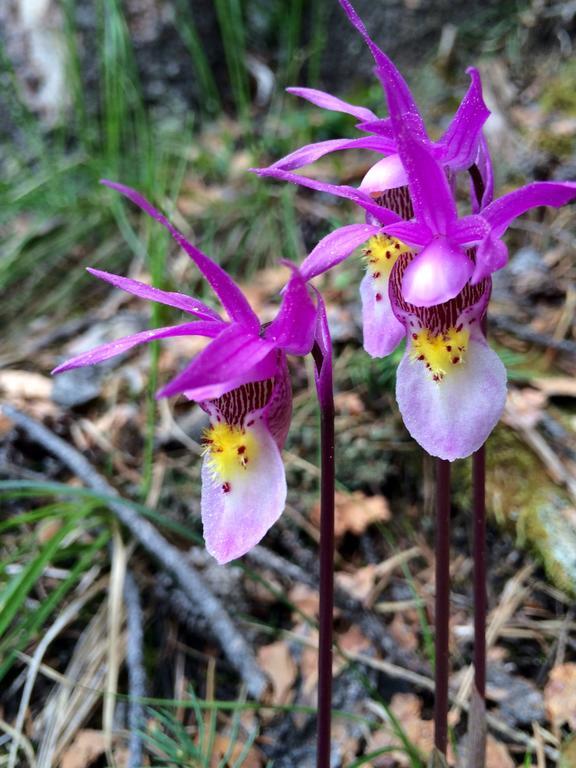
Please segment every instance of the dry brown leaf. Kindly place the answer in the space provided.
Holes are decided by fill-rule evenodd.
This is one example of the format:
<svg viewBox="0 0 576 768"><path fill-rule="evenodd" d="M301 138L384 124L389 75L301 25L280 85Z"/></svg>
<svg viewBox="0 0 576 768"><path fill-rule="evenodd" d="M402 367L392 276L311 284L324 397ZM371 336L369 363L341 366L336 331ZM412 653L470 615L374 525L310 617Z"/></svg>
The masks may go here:
<svg viewBox="0 0 576 768"><path fill-rule="evenodd" d="M343 413L355 416L362 414L365 410L364 403L358 394L354 392L340 392L335 395L334 400L335 409L337 414L341 414Z"/></svg>
<svg viewBox="0 0 576 768"><path fill-rule="evenodd" d="M389 630L392 636L400 647L407 651L417 651L419 643L418 634L416 627L418 623L416 614L416 622L410 621L411 617L402 612L398 612L389 626Z"/></svg>
<svg viewBox="0 0 576 768"><path fill-rule="evenodd" d="M425 720L421 719L422 702L420 698L414 694L402 693L393 695L390 705L390 709L403 728L409 741L427 758L431 753L434 745L434 724L432 720ZM373 751L388 746L401 746L400 740L388 724L373 735L367 746L367 751ZM375 759L372 764L376 768L384 768L390 766L410 766L410 759L404 752L398 751L394 756L394 761L390 762L390 755ZM449 745L448 752L448 764L452 766L455 762L453 753Z"/></svg>
<svg viewBox="0 0 576 768"><path fill-rule="evenodd" d="M486 764L485 768L515 768L515 763L510 754L506 746L488 734L486 746Z"/></svg>
<svg viewBox="0 0 576 768"><path fill-rule="evenodd" d="M506 422L513 426L523 428L532 428L536 426L541 418L543 409L546 404L547 396L543 392L528 388L509 390L506 402L505 418Z"/></svg>
<svg viewBox="0 0 576 768"><path fill-rule="evenodd" d="M291 603L300 611L306 615L314 617L317 616L319 609L319 597L318 592L303 584L297 584L289 590L288 597ZM294 619L300 621L302 617L295 613Z"/></svg>
<svg viewBox="0 0 576 768"><path fill-rule="evenodd" d="M335 502L335 535L338 540L348 533L358 536L365 532L370 525L377 522L385 522L389 520L391 515L387 500L381 496L366 496L358 491L351 494L336 491ZM320 506L316 505L312 511L312 522L319 527L320 513Z"/></svg>
<svg viewBox="0 0 576 768"><path fill-rule="evenodd" d="M17 399L38 399L47 400L51 398L53 387L53 383L52 379L36 373L19 370L6 370L0 372L0 388L6 397Z"/></svg>
<svg viewBox="0 0 576 768"><path fill-rule="evenodd" d="M226 768L236 765L239 758L242 754L244 748L244 744L236 740L231 747L231 739L223 734L217 734L214 741L214 746L211 761L211 768L217 768L221 763L222 758L229 753L229 757L226 763ZM243 768L262 768L263 762L263 758L261 753L256 747L252 747L244 758L242 764Z"/></svg>
<svg viewBox="0 0 576 768"><path fill-rule="evenodd" d="M258 658L261 668L269 677L272 683L272 704L277 705L285 705L291 703L293 696L293 688L297 673L297 669L286 642L279 641L262 647L258 651Z"/></svg>
<svg viewBox="0 0 576 768"><path fill-rule="evenodd" d="M373 564L368 565L357 569L352 573L340 571L335 574L335 578L336 584L358 600L364 603L370 595L374 586L375 582L378 577L378 566Z"/></svg>
<svg viewBox="0 0 576 768"><path fill-rule="evenodd" d="M568 663L555 666L551 671L544 692L544 699L547 715L553 726L558 727L566 723L574 730L576 729L576 663Z"/></svg>
<svg viewBox="0 0 576 768"><path fill-rule="evenodd" d="M576 379L572 377L547 377L543 378L534 378L531 383L547 396L551 396L576 397Z"/></svg>
<svg viewBox="0 0 576 768"><path fill-rule="evenodd" d="M86 729L78 732L76 737L67 750L63 754L61 762L61 768L86 768L106 751L106 738L104 733L100 731L90 729Z"/></svg>

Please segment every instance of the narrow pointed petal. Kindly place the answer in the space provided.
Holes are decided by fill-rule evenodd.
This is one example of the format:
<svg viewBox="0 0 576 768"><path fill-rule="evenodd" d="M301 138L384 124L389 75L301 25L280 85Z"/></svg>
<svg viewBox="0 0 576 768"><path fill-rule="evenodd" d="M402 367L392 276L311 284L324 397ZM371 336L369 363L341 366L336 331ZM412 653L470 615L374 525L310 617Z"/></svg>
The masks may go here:
<svg viewBox="0 0 576 768"><path fill-rule="evenodd" d="M376 219L383 224L389 224L394 222L401 221L401 217L392 211L375 203L370 196L352 187L344 185L336 185L318 181L307 177L281 170L273 169L254 169L258 175L284 181L353 201Z"/></svg>
<svg viewBox="0 0 576 768"><path fill-rule="evenodd" d="M391 86L390 91L386 90L389 102L389 107L391 114L393 107L390 102L390 94L398 110L405 114L411 114L413 121L413 128L420 136L426 136L424 124L414 99L404 79L392 62L371 39L364 24L353 7L349 0L341 0L339 1L350 21L364 39L374 58L377 67L376 72L382 82L386 81Z"/></svg>
<svg viewBox="0 0 576 768"><path fill-rule="evenodd" d="M332 353L332 342L327 315L326 306L320 292L315 289L317 295L318 307L318 312L316 338L316 342L322 357L320 368L316 365L314 371L317 393L320 405L323 407L333 408L333 376Z"/></svg>
<svg viewBox="0 0 576 768"><path fill-rule="evenodd" d="M202 405L207 402L221 397L246 385L251 385L273 378L277 375L280 356L284 353L274 349L248 369L242 369L237 376L212 384L195 386L195 384L189 389L185 389L181 392L187 399L198 403ZM155 394L157 399L164 396L162 391Z"/></svg>
<svg viewBox="0 0 576 768"><path fill-rule="evenodd" d="M185 312L195 315L201 319L218 321L222 322L220 316L210 307L191 296L175 292L167 292L141 282L96 269L86 268L89 273L124 291L144 299L153 301L180 309Z"/></svg>
<svg viewBox="0 0 576 768"><path fill-rule="evenodd" d="M377 116L370 110L364 107L351 104L327 93L319 90L303 87L290 87L286 89L288 93L298 96L323 109L345 113L353 116L362 121L373 121L378 120Z"/></svg>
<svg viewBox="0 0 576 768"><path fill-rule="evenodd" d="M202 483L201 508L205 542L207 550L220 563L226 563L242 556L259 542L280 516L285 506L287 489L284 468L279 449L266 427L260 422L255 432L258 448L256 456L249 464L227 480L214 475L210 467L209 456L205 457L202 467ZM228 484L224 490L224 481Z"/></svg>
<svg viewBox="0 0 576 768"><path fill-rule="evenodd" d="M360 284L360 292L362 304L363 344L365 350L372 358L381 358L391 354L405 336L405 330L402 324L396 319L391 306L388 289L388 280L381 279L376 282L370 273L366 273Z"/></svg>
<svg viewBox="0 0 576 768"><path fill-rule="evenodd" d="M51 373L56 374L72 369L96 364L126 352L139 344L146 343L159 339L180 336L190 336L197 335L213 338L219 335L226 326L222 321L215 322L211 321L199 321L179 325L147 330L121 338L115 341L100 346L72 358L60 364Z"/></svg>
<svg viewBox="0 0 576 768"><path fill-rule="evenodd" d="M397 371L396 397L405 425L412 436L430 455L451 461L469 456L481 447L499 420L504 408L506 396L506 370L497 354L489 348L484 339L478 336L470 339L466 363L455 368L440 382L434 381L425 367L416 360L411 359L408 350Z"/></svg>
<svg viewBox="0 0 576 768"><path fill-rule="evenodd" d="M450 226L457 218L457 211L454 196L443 169L433 156L430 150L412 134L405 124L401 123L397 132L398 151L407 174L415 214L418 221L424 223L434 232L440 234L446 234Z"/></svg>
<svg viewBox="0 0 576 768"><path fill-rule="evenodd" d="M576 182L535 182L519 189L496 200L482 211L482 216L487 220L496 236L501 236L506 230L512 221L532 208L543 206L561 207L576 198Z"/></svg>
<svg viewBox="0 0 576 768"><path fill-rule="evenodd" d="M476 261L474 271L470 282L474 285L478 283L506 265L508 258L508 251L507 247L503 241L489 233L480 244L476 253Z"/></svg>
<svg viewBox="0 0 576 768"><path fill-rule="evenodd" d="M165 227L171 234L174 239L188 254L210 285L232 319L257 332L259 325L259 321L242 292L222 268L189 242L176 228L137 191L123 185L106 180L101 180L103 184L119 192L130 200L142 210Z"/></svg>
<svg viewBox="0 0 576 768"><path fill-rule="evenodd" d="M397 223L386 225L382 228L385 233L392 237L396 238L408 245L418 247L423 247L428 244L434 235L428 226L412 221L402 221Z"/></svg>
<svg viewBox="0 0 576 768"><path fill-rule="evenodd" d="M361 122L356 125L357 129L384 137L395 145L395 137L393 127L390 118L385 118L371 121ZM391 151L396 151L395 149Z"/></svg>
<svg viewBox="0 0 576 768"><path fill-rule="evenodd" d="M477 155L482 128L490 113L483 99L480 75L477 69L471 67L467 71L471 78L472 82L446 132L439 143L443 148L443 164L449 166L454 170L460 170L468 168L474 161Z"/></svg>
<svg viewBox="0 0 576 768"><path fill-rule="evenodd" d="M307 280L325 272L345 259L358 247L364 243L372 236L379 232L379 227L368 224L352 224L337 229L322 239L305 259L300 268L301 275Z"/></svg>
<svg viewBox="0 0 576 768"><path fill-rule="evenodd" d="M290 171L312 163L324 156L333 152L351 149L364 149L385 154L395 151L395 142L385 138L376 136L368 136L355 139L337 139L318 142L303 146L272 164L270 168Z"/></svg>
<svg viewBox="0 0 576 768"><path fill-rule="evenodd" d="M229 327L196 356L189 366L158 392L157 397L167 397L184 392L193 400L205 400L220 396L226 388L230 389L239 379L274 350L274 344L247 331L238 323Z"/></svg>
<svg viewBox="0 0 576 768"><path fill-rule="evenodd" d="M486 140L483 134L481 134L478 146L478 153L474 164L479 174L483 190L479 197L473 177L471 180L471 196L473 213L477 213L483 210L493 201L494 195L494 177L492 160Z"/></svg>
<svg viewBox="0 0 576 768"><path fill-rule="evenodd" d="M265 331L264 338L277 348L282 349L287 353L297 355L305 355L311 351L314 340L317 310L310 297L307 285L297 268L289 263L293 273L283 294L282 303L278 314Z"/></svg>
<svg viewBox="0 0 576 768"><path fill-rule="evenodd" d="M362 180L358 190L368 193L379 193L400 187L407 186L408 182L408 178L400 157L398 154L392 154L374 164L369 170Z"/></svg>
<svg viewBox="0 0 576 768"><path fill-rule="evenodd" d="M456 248L445 238L439 238L434 240L415 257L405 271L402 284L402 293L406 301L417 307L429 307L443 303L454 297L460 292L471 276L474 268L473 263L463 250Z"/></svg>
<svg viewBox="0 0 576 768"><path fill-rule="evenodd" d="M457 220L450 226L447 234L453 243L462 246L470 246L478 243L486 237L490 232L490 227L484 218L479 215L471 215Z"/></svg>

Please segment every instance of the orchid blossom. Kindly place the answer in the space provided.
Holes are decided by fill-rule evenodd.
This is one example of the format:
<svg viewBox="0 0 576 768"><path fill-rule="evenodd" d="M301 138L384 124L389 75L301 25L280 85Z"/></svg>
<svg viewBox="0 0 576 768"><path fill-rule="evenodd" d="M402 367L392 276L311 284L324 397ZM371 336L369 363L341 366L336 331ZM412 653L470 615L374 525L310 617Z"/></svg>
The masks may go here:
<svg viewBox="0 0 576 768"><path fill-rule="evenodd" d="M356 139L331 140L308 145L299 149L268 167L257 171L261 176L268 176L353 200L366 212L367 224L347 225L331 233L320 242L302 266L304 276L309 279L340 262L366 241L366 273L360 285L363 321L364 348L372 357L381 357L391 353L405 335L394 315L388 299L388 280L397 243L384 235L385 224L411 219L414 214L406 170L398 153L398 147L391 120L380 120L368 109L347 103L331 95L309 88L293 88L288 90L323 108L352 114L360 120L358 128L373 135ZM473 166L481 178L483 193L474 203L475 209L491 200L492 176L490 159L481 131L489 112L483 100L479 72L473 68L468 70L472 83L444 136L435 143L428 138L423 119L408 86L394 65L370 38L364 25L348 1L340 0L346 14L366 42L376 62L379 77L383 71L393 83L411 127L436 159L451 173ZM370 168L358 188L324 183L291 172L333 151L358 148L379 152L386 156Z"/></svg>
<svg viewBox="0 0 576 768"><path fill-rule="evenodd" d="M196 248L136 191L116 183L103 182L121 193L169 230L175 240L193 260L218 297L230 320L225 320L214 310L195 298L180 293L163 291L137 281L93 269L89 273L129 293L179 309L195 317L195 321L141 332L104 345L62 363L52 373L58 373L78 367L95 364L127 351L139 344L163 338L187 335L208 337L211 341L187 367L157 393L158 398L181 393L199 404L209 414L210 424L204 435L201 508L207 550L221 563L238 558L259 542L283 511L286 497L286 478L281 456L291 419L292 395L286 360L286 354L305 355L311 351L317 332L324 359L330 355L323 309L319 314L298 271L294 266L276 318L263 328L241 291L224 270Z"/></svg>
<svg viewBox="0 0 576 768"><path fill-rule="evenodd" d="M424 142L410 128L410 115L398 94L395 81L385 69L378 71L386 89L392 124L396 137L400 159L406 171L414 215L413 220L383 227L388 236L400 240L418 253L405 271L402 288L404 299L417 306L429 307L449 301L460 293L469 280L474 286L507 264L508 251L502 237L511 223L518 217L533 208L543 206L559 207L576 198L576 182L535 182L497 199L481 209L478 213L459 217L452 190L444 169ZM473 259L467 249L473 249Z"/></svg>

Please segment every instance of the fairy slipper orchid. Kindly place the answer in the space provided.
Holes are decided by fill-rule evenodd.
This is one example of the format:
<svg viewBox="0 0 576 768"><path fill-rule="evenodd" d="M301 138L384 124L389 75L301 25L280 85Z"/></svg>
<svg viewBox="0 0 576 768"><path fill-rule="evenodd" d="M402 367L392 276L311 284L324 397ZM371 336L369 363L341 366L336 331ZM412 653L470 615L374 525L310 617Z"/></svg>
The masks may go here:
<svg viewBox="0 0 576 768"><path fill-rule="evenodd" d="M517 217L535 207L546 206L560 207L576 198L576 182L535 182L495 200L475 214L459 217L453 192L444 169L424 142L410 130L401 100L397 97L394 81L384 73L382 77L387 89L392 123L396 135L400 157L406 170L414 214L414 220L383 226L384 231L391 237L398 238L418 253L404 273L403 296L413 305L427 307L446 302L458 295L469 280L475 285L506 265L508 255L507 248L502 238L508 227ZM475 261L471 259L466 251L475 248Z"/></svg>
<svg viewBox="0 0 576 768"><path fill-rule="evenodd" d="M376 62L376 71L381 79L383 70L394 83L405 112L409 115L411 130L427 143L434 156L445 167L454 173L476 165L484 181L484 204L489 201L491 171L486 146L482 143L481 130L490 112L483 101L480 75L474 67L468 69L472 82L448 129L438 141L432 142L428 137L422 116L405 81L390 59L384 54L369 36L365 26L348 0L339 0L348 18L364 39ZM329 94L310 88L289 88L288 92L301 97L322 108L351 114L360 120L357 128L370 135L352 139L336 139L309 144L298 149L259 172L264 175L280 178L277 171L292 171L307 165L332 152L353 149L363 149L379 153L385 156L372 166L362 180L359 190L379 200L382 205L400 213L397 197L400 190L407 186L406 172L399 157L395 134L389 119L381 120L366 108L347 103ZM287 180L306 185L303 177L293 176ZM404 217L411 218L409 210L403 210ZM334 193L329 184L325 191Z"/></svg>
<svg viewBox="0 0 576 768"><path fill-rule="evenodd" d="M403 290L403 278L415 255L406 251L398 258L390 278L390 299L395 315L405 328L407 340L406 350L397 371L396 397L405 425L412 436L430 455L451 461L469 456L482 446L501 416L506 400L506 370L498 356L488 345L480 324L486 312L491 289L491 279L485 279L475 285L468 283L460 293L447 302L431 307L417 307L407 302Z"/></svg>
<svg viewBox="0 0 576 768"><path fill-rule="evenodd" d="M408 186L408 176L400 155L391 120L380 120L366 108L349 104L331 95L309 88L293 88L288 90L323 108L352 114L361 121L358 127L371 135L355 139L331 140L304 146L269 167L255 171L262 176L267 176L352 200L365 211L367 223L344 226L330 234L320 242L302 266L303 274L308 280L344 260L358 247L365 244L366 274L360 285L363 320L364 349L373 357L382 357L392 352L404 336L403 328L393 314L388 297L387 281L393 263L397 241L388 239L386 225L414 218L414 210ZM492 174L489 153L480 131L489 113L484 103L479 73L473 68L468 70L472 83L447 131L437 143L428 139L422 117L407 85L395 66L370 38L364 25L349 2L340 0L346 14L365 40L376 61L378 75L384 68L388 78L392 81L410 127L446 169L453 172L473 166L480 178L482 191L478 199L473 198L475 209L489 201L492 188ZM331 152L355 148L379 152L386 156L371 167L358 188L321 182L291 172Z"/></svg>
<svg viewBox="0 0 576 768"><path fill-rule="evenodd" d="M209 414L210 424L204 435L201 508L207 550L221 563L238 558L259 542L283 511L286 497L286 478L281 456L291 419L292 396L285 355L305 355L311 351L317 331L325 337L326 329L320 326L318 311L298 270L294 266L276 318L263 328L242 292L222 268L197 249L136 191L115 183L103 183L120 192L166 228L194 262L216 294L228 316L225 320L214 310L195 298L180 293L164 291L131 279L91 269L91 274L137 296L180 309L198 319L177 325L141 332L104 345L62 363L52 373L58 373L78 367L95 364L127 351L139 344L163 338L187 335L208 337L211 341L184 370L158 392L157 398L181 393L199 404Z"/></svg>

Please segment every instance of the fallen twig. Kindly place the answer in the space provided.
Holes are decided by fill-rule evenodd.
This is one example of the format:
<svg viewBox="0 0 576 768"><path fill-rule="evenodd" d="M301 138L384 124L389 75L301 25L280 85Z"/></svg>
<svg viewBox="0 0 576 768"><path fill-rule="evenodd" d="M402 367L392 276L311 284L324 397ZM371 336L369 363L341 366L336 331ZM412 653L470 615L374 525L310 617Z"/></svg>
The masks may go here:
<svg viewBox="0 0 576 768"><path fill-rule="evenodd" d="M188 564L180 551L169 543L152 525L118 497L118 501L109 502L109 508L150 555L175 576L183 591L191 601L195 603L211 625L225 655L241 677L250 695L258 699L262 698L268 687L267 678L259 667L253 653L244 637L234 625L225 609L209 589L199 574ZM76 476L93 489L108 496L118 495L111 485L101 476L79 452L44 426L12 406L2 403L3 413L36 441L60 459Z"/></svg>
<svg viewBox="0 0 576 768"><path fill-rule="evenodd" d="M492 327L512 333L519 339L533 343L543 347L555 349L572 355L576 355L576 342L572 340L555 338L533 330L527 325L519 323L508 317L502 316L496 316L490 315L489 323Z"/></svg>
<svg viewBox="0 0 576 768"><path fill-rule="evenodd" d="M138 768L142 763L142 732L144 728L144 708L142 702L146 692L146 681L143 657L143 621L139 590L135 579L131 571L127 570L124 583L124 597L126 609L127 629L127 639L126 660L128 671L129 697L128 725L130 735L127 768Z"/></svg>

